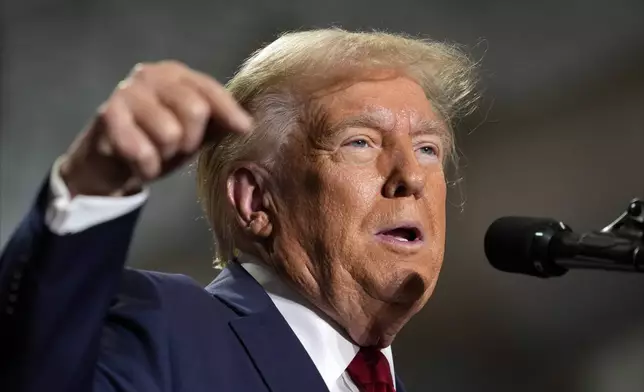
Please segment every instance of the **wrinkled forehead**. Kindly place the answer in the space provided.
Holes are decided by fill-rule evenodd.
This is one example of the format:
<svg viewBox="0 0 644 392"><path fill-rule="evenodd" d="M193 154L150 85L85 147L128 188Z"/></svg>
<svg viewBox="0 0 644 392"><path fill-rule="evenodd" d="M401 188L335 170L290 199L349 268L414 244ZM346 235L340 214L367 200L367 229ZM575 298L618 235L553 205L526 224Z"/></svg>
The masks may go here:
<svg viewBox="0 0 644 392"><path fill-rule="evenodd" d="M309 106L309 112L313 131L319 134L331 132L350 127L363 127L372 128L382 131L399 131L417 134L432 134L450 138L449 126L438 113L419 85L410 79L403 77L391 78L393 79L363 81L329 91L313 100Z"/></svg>
<svg viewBox="0 0 644 392"><path fill-rule="evenodd" d="M406 132L412 134L423 134L442 135L448 132L446 124L440 119L433 116L427 116L423 113L413 108L405 108L397 110L390 107L369 104L362 107L354 112L345 112L335 121L330 121L330 126L329 130L332 131L337 128L358 127L373 128L385 132Z"/></svg>

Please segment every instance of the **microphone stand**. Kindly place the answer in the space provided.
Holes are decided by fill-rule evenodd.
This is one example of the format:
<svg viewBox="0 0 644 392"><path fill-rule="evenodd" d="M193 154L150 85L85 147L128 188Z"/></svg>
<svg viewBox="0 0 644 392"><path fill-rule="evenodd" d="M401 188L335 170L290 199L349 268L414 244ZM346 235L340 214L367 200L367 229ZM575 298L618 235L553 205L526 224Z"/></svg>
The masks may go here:
<svg viewBox="0 0 644 392"><path fill-rule="evenodd" d="M556 263L551 262L550 265L541 265L541 269L546 276L560 276L570 268L583 268L626 271L644 273L644 200L634 198L623 213L611 223L599 231L562 238L559 242L553 244L559 251L554 253L563 256L569 248L574 251L575 257L558 259ZM569 227L562 227L565 231L569 231Z"/></svg>
<svg viewBox="0 0 644 392"><path fill-rule="evenodd" d="M616 236L642 242L644 241L644 200L635 198L630 202L625 212L624 212L614 221L600 231L601 233L612 234Z"/></svg>

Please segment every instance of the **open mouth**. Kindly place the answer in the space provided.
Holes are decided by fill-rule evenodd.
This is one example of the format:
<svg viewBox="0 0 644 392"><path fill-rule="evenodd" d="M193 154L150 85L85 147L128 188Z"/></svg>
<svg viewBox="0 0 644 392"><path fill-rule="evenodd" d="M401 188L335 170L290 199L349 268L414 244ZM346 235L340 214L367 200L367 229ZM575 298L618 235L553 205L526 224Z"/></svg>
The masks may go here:
<svg viewBox="0 0 644 392"><path fill-rule="evenodd" d="M422 241L422 234L419 228L411 226L403 226L385 230L379 232L378 236L384 239L391 241L404 242L408 243L413 242L418 242Z"/></svg>

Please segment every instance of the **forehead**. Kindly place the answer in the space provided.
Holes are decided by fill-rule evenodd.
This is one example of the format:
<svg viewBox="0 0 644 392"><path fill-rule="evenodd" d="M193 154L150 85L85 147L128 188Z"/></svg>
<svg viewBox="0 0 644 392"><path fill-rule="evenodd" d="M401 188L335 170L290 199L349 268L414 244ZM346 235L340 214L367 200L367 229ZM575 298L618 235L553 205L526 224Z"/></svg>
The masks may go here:
<svg viewBox="0 0 644 392"><path fill-rule="evenodd" d="M378 80L361 81L340 89L335 90L321 97L318 102L323 110L327 125L336 124L352 118L365 119L370 122L378 123L387 128L394 128L401 123L415 129L432 129L437 132L447 127L436 112L420 86L412 80L405 77L396 77Z"/></svg>

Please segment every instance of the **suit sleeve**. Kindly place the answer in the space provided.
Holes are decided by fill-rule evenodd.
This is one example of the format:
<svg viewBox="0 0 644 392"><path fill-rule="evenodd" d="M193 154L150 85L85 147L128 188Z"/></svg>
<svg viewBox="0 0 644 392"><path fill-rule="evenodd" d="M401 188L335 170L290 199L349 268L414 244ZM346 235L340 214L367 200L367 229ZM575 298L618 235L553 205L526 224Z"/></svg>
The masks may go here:
<svg viewBox="0 0 644 392"><path fill-rule="evenodd" d="M49 193L46 181L32 208L12 236L0 258L0 386L3 391L17 392L54 390L74 392L128 390L118 385L120 380L106 377L111 374L109 361L100 367L101 340L106 334L121 345L133 333L126 331L129 325L126 320L108 322L108 310L118 291L129 246L140 208L116 218L71 235L56 235L48 228L45 221ZM136 355L136 349L132 349L132 355Z"/></svg>

